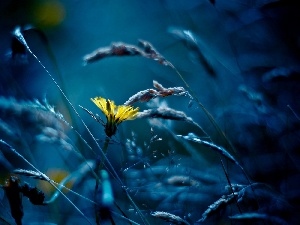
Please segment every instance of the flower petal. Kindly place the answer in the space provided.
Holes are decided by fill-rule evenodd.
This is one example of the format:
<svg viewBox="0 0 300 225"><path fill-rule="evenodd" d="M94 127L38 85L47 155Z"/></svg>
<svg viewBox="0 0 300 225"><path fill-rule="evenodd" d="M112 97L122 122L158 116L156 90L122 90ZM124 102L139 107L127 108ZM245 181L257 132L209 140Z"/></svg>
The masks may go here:
<svg viewBox="0 0 300 225"><path fill-rule="evenodd" d="M91 98L91 99L97 107L99 107L101 111L102 111L105 116L108 116L108 112L106 106L106 99L105 99L101 97L94 97L96 98Z"/></svg>
<svg viewBox="0 0 300 225"><path fill-rule="evenodd" d="M139 108L135 108L135 110L133 107L129 106L122 105L118 107L118 110L116 114L116 120L119 120L116 122L120 123L125 120L130 120L135 119L135 118L137 115Z"/></svg>

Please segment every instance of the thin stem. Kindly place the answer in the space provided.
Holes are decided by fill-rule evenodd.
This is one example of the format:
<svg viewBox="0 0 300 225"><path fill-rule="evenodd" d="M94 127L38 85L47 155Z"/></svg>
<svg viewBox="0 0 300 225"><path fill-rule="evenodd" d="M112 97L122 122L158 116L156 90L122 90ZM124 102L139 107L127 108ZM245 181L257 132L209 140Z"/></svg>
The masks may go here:
<svg viewBox="0 0 300 225"><path fill-rule="evenodd" d="M209 120L213 125L217 131L221 136L232 151L236 153L236 151L234 147L225 135L224 133L218 125L211 114L210 114L204 106L199 100L196 95L191 88L184 78L181 74L172 63L169 62L168 64L177 74L183 82L193 98L197 103L203 111L208 118Z"/></svg>
<svg viewBox="0 0 300 225"><path fill-rule="evenodd" d="M89 224L93 225L89 220L83 213L70 199L57 187L56 187L55 183L51 182L53 181L49 179L49 181L48 181L56 190L60 192L61 195L65 197L76 210L86 219Z"/></svg>
<svg viewBox="0 0 300 225"><path fill-rule="evenodd" d="M241 214L242 212L240 206L238 202L237 196L235 194L233 189L232 184L229 178L229 176L226 169L223 161L221 157L222 156L219 156L222 167L226 178L228 183L234 199L238 209Z"/></svg>

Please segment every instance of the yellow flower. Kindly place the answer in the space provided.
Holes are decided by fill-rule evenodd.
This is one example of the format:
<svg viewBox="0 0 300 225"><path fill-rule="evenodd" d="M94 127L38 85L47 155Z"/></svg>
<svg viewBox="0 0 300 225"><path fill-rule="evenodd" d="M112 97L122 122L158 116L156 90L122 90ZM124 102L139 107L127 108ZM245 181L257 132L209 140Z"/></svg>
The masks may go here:
<svg viewBox="0 0 300 225"><path fill-rule="evenodd" d="M117 127L120 123L126 120L131 120L135 119L138 113L139 108L134 108L131 106L123 105L119 105L119 106L115 105L114 101L100 97L94 97L96 98L91 98L91 99L100 109L106 117L107 121L105 125L104 123L105 128L105 132L108 137L110 137L116 133Z"/></svg>

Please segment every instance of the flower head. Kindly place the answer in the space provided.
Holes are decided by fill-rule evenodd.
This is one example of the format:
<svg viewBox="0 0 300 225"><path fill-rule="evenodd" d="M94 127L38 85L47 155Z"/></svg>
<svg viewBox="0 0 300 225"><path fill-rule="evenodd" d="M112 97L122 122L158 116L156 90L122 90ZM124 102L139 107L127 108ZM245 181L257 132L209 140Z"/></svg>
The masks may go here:
<svg viewBox="0 0 300 225"><path fill-rule="evenodd" d="M132 120L136 118L139 108L134 108L131 106L123 105L119 105L119 106L115 105L114 101L100 97L94 97L96 98L91 98L91 99L100 109L106 117L107 121L105 125L105 132L108 137L110 137L116 133L117 127L120 123L126 120Z"/></svg>

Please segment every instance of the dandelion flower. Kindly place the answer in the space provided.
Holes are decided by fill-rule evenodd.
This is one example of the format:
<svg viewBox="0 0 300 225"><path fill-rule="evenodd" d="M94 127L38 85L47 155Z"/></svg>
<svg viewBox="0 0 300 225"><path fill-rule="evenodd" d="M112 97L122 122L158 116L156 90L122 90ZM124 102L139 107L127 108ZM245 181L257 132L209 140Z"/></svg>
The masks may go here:
<svg viewBox="0 0 300 225"><path fill-rule="evenodd" d="M100 109L106 117L107 121L104 125L105 127L105 132L108 137L110 137L116 133L117 127L120 123L126 120L131 120L135 119L138 113L139 108L134 108L131 106L123 105L119 105L119 106L115 105L114 101L100 97L94 97L96 98L91 98L91 99Z"/></svg>

